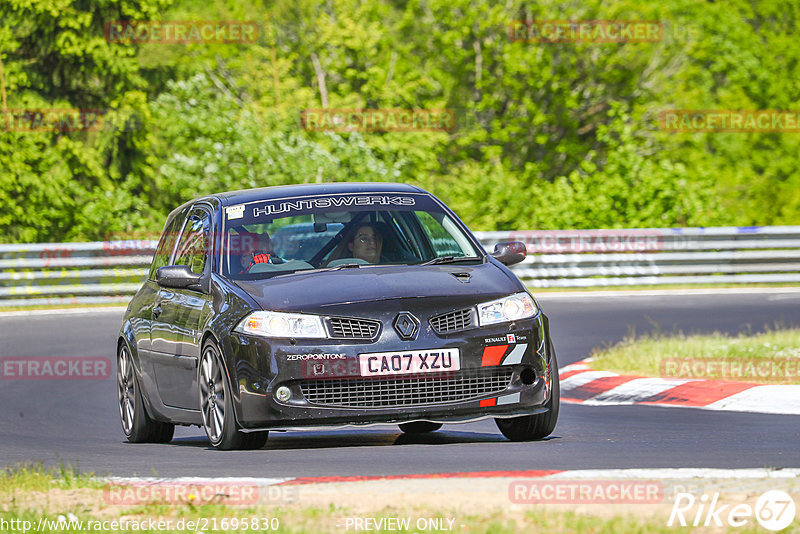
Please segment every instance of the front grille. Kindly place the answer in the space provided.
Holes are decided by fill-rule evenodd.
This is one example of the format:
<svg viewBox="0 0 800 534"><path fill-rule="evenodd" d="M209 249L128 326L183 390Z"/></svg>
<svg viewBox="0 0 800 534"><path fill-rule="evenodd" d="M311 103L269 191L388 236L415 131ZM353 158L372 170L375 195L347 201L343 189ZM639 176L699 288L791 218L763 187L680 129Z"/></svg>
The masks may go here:
<svg viewBox="0 0 800 534"><path fill-rule="evenodd" d="M467 329L472 326L472 308L459 310L435 316L430 318L430 324L437 334L445 334L459 331Z"/></svg>
<svg viewBox="0 0 800 534"><path fill-rule="evenodd" d="M380 327L380 322L361 319L331 317L329 321L332 338L351 339L371 339L376 336Z"/></svg>
<svg viewBox="0 0 800 534"><path fill-rule="evenodd" d="M309 380L301 381L300 386L303 394L310 403L334 406L372 408L440 404L479 398L499 393L508 388L513 372L511 368L492 368L456 372L434 376L416 375L400 378L342 379Z"/></svg>

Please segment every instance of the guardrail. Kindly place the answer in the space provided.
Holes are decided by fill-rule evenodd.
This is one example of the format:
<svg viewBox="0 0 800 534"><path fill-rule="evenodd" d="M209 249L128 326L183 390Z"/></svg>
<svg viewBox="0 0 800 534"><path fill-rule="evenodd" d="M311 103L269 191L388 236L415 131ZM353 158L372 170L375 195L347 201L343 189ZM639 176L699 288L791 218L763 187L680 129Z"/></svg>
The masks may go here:
<svg viewBox="0 0 800 534"><path fill-rule="evenodd" d="M580 287L717 283L800 283L800 226L775 226L771 227L726 227L706 228L476 232L477 237L489 252L500 241L521 241L527 244L528 258L511 269L531 287ZM28 306L53 304L125 303L140 286L145 276L157 243L151 239L80 243L0 244L0 306Z"/></svg>
<svg viewBox="0 0 800 534"><path fill-rule="evenodd" d="M115 241L73 243L0 244L0 307L23 306L108 303L113 304L127 303L132 295L138 290L147 274L157 243L153 240L121 240Z"/></svg>
<svg viewBox="0 0 800 534"><path fill-rule="evenodd" d="M531 287L585 287L642 285L756 283L800 283L800 226L773 226L769 227L720 227L663 229L522 231L481 233L480 239L486 249L491 251L495 243L502 241L521 241L527 244L528 255L523 262L513 267L516 274Z"/></svg>

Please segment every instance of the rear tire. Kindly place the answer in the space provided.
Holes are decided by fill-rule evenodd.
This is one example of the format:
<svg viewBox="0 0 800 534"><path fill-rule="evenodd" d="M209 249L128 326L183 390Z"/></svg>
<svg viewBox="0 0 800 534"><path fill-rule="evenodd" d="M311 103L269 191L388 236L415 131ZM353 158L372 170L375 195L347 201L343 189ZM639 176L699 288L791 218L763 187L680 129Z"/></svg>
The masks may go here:
<svg viewBox="0 0 800 534"><path fill-rule="evenodd" d="M213 340L209 340L204 344L202 355L198 369L198 381L199 397L204 429L213 447L223 450L257 449L263 447L268 437L268 431L261 432L245 433L240 431L236 422L233 407L233 400L224 369L219 349Z"/></svg>
<svg viewBox="0 0 800 534"><path fill-rule="evenodd" d="M419 434L433 432L439 430L443 426L441 423L437 423L426 421L416 421L412 422L399 424L399 427L402 432L409 434Z"/></svg>
<svg viewBox="0 0 800 534"><path fill-rule="evenodd" d="M553 432L557 423L560 404L560 386L556 356L551 344L549 344L551 359L550 369L552 384L550 398L545 405L549 410L544 413L505 419L497 418L496 423L502 434L511 441L527 441L543 439Z"/></svg>
<svg viewBox="0 0 800 534"><path fill-rule="evenodd" d="M117 361L118 401L118 405L122 427L128 441L135 443L169 443L174 435L174 424L152 420L146 411L130 353L124 341L119 347Z"/></svg>

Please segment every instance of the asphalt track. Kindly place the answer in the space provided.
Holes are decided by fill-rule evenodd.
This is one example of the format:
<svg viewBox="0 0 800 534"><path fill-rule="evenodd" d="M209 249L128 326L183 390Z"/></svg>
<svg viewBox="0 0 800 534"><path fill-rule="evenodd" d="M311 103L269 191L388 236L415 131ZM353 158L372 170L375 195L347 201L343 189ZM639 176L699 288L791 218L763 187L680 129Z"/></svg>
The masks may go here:
<svg viewBox="0 0 800 534"><path fill-rule="evenodd" d="M179 427L172 443L165 445L127 443L120 427L116 405L115 377L104 380L0 380L0 466L39 459L49 464L68 462L84 471L121 476L228 476L273 477L375 475L514 470L687 467L800 467L800 417L643 406L592 407L563 403L559 424L550 440L530 443L510 443L501 436L492 420L445 426L441 431L420 438L404 435L394 426L384 426L322 431L272 432L264 450L223 452L211 449L201 429ZM539 297L548 317L561 366L586 358L593 348L618 341L630 331L753 332L777 325L800 327L800 293L681 295ZM115 311L0 317L0 357L86 356L114 357L114 343L123 311Z"/></svg>

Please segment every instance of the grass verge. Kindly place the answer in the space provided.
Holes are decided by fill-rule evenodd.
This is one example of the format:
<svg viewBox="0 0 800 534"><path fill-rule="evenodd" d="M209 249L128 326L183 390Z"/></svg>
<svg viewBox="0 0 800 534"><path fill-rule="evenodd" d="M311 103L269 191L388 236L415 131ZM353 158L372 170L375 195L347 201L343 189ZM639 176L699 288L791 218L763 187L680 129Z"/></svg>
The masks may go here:
<svg viewBox="0 0 800 534"><path fill-rule="evenodd" d="M717 379L776 384L800 384L800 329L777 329L754 335L741 334L735 337L719 333L707 335L657 334L638 336L629 336L616 345L595 351L593 357L592 367L621 374L683 378Z"/></svg>
<svg viewBox="0 0 800 534"><path fill-rule="evenodd" d="M669 527L661 522L628 516L604 518L571 512L551 512L531 511L513 518L501 510L480 514L458 514L458 524L450 527L448 513L394 509L379 511L361 520L371 519L368 528L363 522L360 529L344 523L351 513L347 508L322 509L318 508L270 509L218 509L212 511L199 507L190 510L175 507L170 516L122 515L115 526L110 520L96 519L84 513L79 517L73 514L64 516L62 522L55 516L44 516L48 520L40 522L43 513L34 509L7 514L0 511L0 522L7 521L9 527L31 525L31 530L41 533L83 533L87 532L210 533L274 532L300 534L355 532L400 533L438 532L516 534L520 532L572 533L587 532L602 534L635 533L675 533L692 532L690 528ZM435 526L420 531L415 523L419 521L434 521ZM245 521L255 521L258 528L243 528ZM755 529L741 529L736 532L755 532ZM402 523L407 517L408 523Z"/></svg>
<svg viewBox="0 0 800 534"><path fill-rule="evenodd" d="M509 497L509 479L484 479L469 482L450 480L362 482L341 485L333 484L261 487L259 501L251 505L233 506L212 503L196 504L191 499L120 504L109 499L105 482L65 466L49 469L29 464L0 471L0 530L7 532L75 533L84 532L275 532L298 533L369 532L505 533L532 532L564 533L579 532L608 533L679 533L697 530L668 524L674 494L664 485L664 501L656 504L569 504L547 505L511 504ZM726 486L703 486L693 480L695 494L722 490L728 497L725 502L752 502L765 488L774 489L775 479L760 481L760 486L743 487L740 481L728 481ZM746 526L713 530L746 533L759 531L753 518ZM796 495L797 483L782 480L786 490ZM279 499L273 492L266 499L263 490L284 488ZM799 532L795 522L787 532ZM681 491L689 491L683 486L691 481L681 481Z"/></svg>

